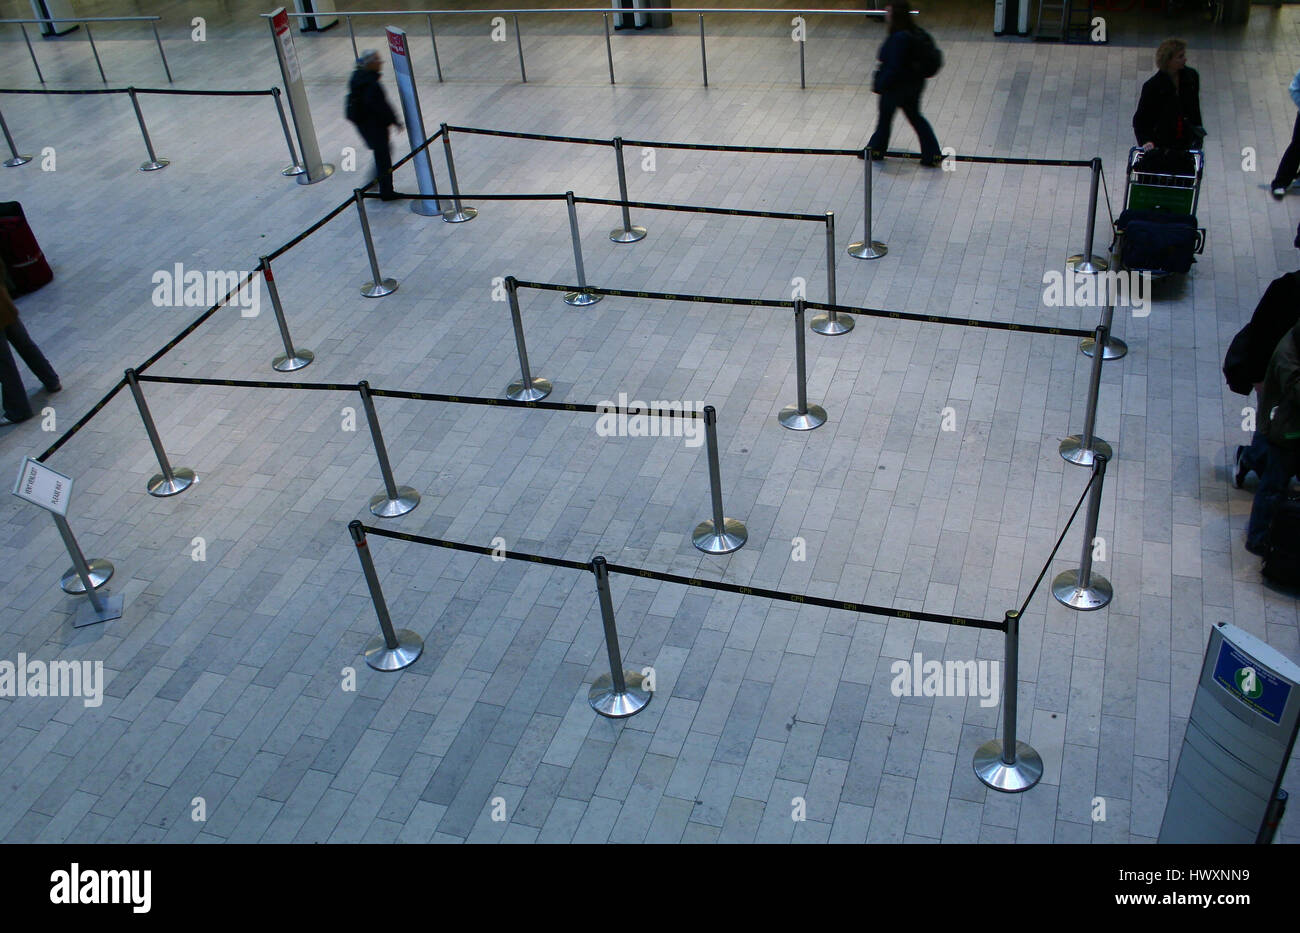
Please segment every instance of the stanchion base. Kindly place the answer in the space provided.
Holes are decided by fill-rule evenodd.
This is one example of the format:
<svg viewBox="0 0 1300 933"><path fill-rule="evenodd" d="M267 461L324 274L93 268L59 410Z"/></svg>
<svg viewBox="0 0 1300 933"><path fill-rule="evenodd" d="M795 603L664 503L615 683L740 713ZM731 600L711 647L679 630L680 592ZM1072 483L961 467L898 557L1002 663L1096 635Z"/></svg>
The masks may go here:
<svg viewBox="0 0 1300 933"><path fill-rule="evenodd" d="M723 517L723 534L716 533L714 522L710 520L701 523L693 530L692 541L696 548L708 554L726 554L736 551L747 542L747 530L744 524L738 520Z"/></svg>
<svg viewBox="0 0 1300 933"><path fill-rule="evenodd" d="M1002 760L1003 742L999 739L994 739L980 746L976 751L973 762L974 770L980 781L990 788L1006 793L1019 793L1034 787L1042 777L1044 768L1041 756L1028 744L1017 741L1015 751L1015 763L1008 764Z"/></svg>
<svg viewBox="0 0 1300 933"><path fill-rule="evenodd" d="M648 231L643 227L634 225L628 228L617 228L611 231L609 237L611 241L618 243L629 243L636 242L646 237Z"/></svg>
<svg viewBox="0 0 1300 933"><path fill-rule="evenodd" d="M396 648L389 649L382 635L376 636L367 643L363 652L364 659L371 668L382 671L394 671L402 669L413 663L421 655L424 645L423 640L411 630L402 629L394 632L398 643Z"/></svg>
<svg viewBox="0 0 1300 933"><path fill-rule="evenodd" d="M887 245L878 241L850 243L847 249L848 255L860 259L868 260L880 258L888 254Z"/></svg>
<svg viewBox="0 0 1300 933"><path fill-rule="evenodd" d="M810 329L819 335L835 336L847 333L853 329L855 323L851 316L837 315L833 320L827 312L813 316L810 322Z"/></svg>
<svg viewBox="0 0 1300 933"><path fill-rule="evenodd" d="M537 401L545 398L551 393L553 386L547 379L540 377L534 377L530 387L526 388L522 380L518 380L510 384L506 393L507 398L516 401Z"/></svg>
<svg viewBox="0 0 1300 933"><path fill-rule="evenodd" d="M1052 580L1052 594L1060 603L1080 611L1091 611L1103 608L1110 602L1113 596L1113 587L1105 578L1095 573L1090 574L1089 587L1079 587L1079 569L1072 569L1062 573Z"/></svg>
<svg viewBox="0 0 1300 933"><path fill-rule="evenodd" d="M92 588L99 589L113 576L115 569L113 564L105 559L96 558L87 561ZM73 595L80 595L85 593L85 588L75 568L71 568L63 574L60 584L64 592Z"/></svg>
<svg viewBox="0 0 1300 933"><path fill-rule="evenodd" d="M1094 255L1089 258L1080 253L1067 258L1066 267L1077 274L1094 274L1108 270L1108 263L1104 258Z"/></svg>
<svg viewBox="0 0 1300 933"><path fill-rule="evenodd" d="M410 201L410 212L429 217L439 216L443 213L438 201L434 200L416 199Z"/></svg>
<svg viewBox="0 0 1300 933"><path fill-rule="evenodd" d="M566 293L562 301L571 306L580 307L590 306L602 300L603 296L584 290Z"/></svg>
<svg viewBox="0 0 1300 933"><path fill-rule="evenodd" d="M6 160L3 164L6 167L16 167L27 163L33 160L31 156L18 155Z"/></svg>
<svg viewBox="0 0 1300 933"><path fill-rule="evenodd" d="M272 364L274 370L281 372L291 372L304 368L314 361L314 353L309 350L295 348L292 356L282 354L274 358Z"/></svg>
<svg viewBox="0 0 1300 933"><path fill-rule="evenodd" d="M296 163L280 171L282 175L288 177L297 176L305 173L306 169L301 165Z"/></svg>
<svg viewBox="0 0 1300 933"><path fill-rule="evenodd" d="M653 696L652 692L643 688L643 674L625 669L623 675L627 689L624 693L615 692L610 674L602 674L594 681L589 693L589 704L596 713L609 718L625 718L634 715L646 707Z"/></svg>
<svg viewBox="0 0 1300 933"><path fill-rule="evenodd" d="M303 173L297 176L297 183L301 185L309 185L317 183L326 179L332 175L335 167L331 164L322 164L322 173L313 179L305 169Z"/></svg>
<svg viewBox="0 0 1300 933"><path fill-rule="evenodd" d="M818 405L809 405L806 412L800 413L797 406L791 405L782 409L778 416L778 422L785 428L802 431L815 429L826 423L827 417L825 409Z"/></svg>
<svg viewBox="0 0 1300 933"><path fill-rule="evenodd" d="M151 477L147 484L147 490L150 495L157 497L167 497L181 493L197 482L198 478L192 469L186 468L178 468L173 470L173 479L168 480L160 473Z"/></svg>
<svg viewBox="0 0 1300 933"><path fill-rule="evenodd" d="M1113 452L1111 446L1101 438L1093 436L1093 448L1084 447L1082 437L1078 435L1071 435L1063 440L1059 447L1060 454L1066 461L1077 465L1091 467L1094 461L1094 454L1099 453L1109 461L1113 459Z"/></svg>
<svg viewBox="0 0 1300 933"><path fill-rule="evenodd" d="M149 172L159 170L170 164L169 160L162 159L158 160L148 161L141 164L139 168L140 172Z"/></svg>
<svg viewBox="0 0 1300 933"><path fill-rule="evenodd" d="M1103 361L1123 358L1128 352L1127 344L1118 338L1108 337L1103 350ZM1080 344L1080 349L1083 355L1090 358L1094 355L1095 338L1084 338Z"/></svg>
<svg viewBox="0 0 1300 933"><path fill-rule="evenodd" d="M388 499L386 491L381 492L371 497L369 504L370 512L377 517L389 518L398 517L411 511L417 507L420 501L420 494L414 489L408 486L398 486L396 499Z"/></svg>
<svg viewBox="0 0 1300 933"><path fill-rule="evenodd" d="M392 293L398 289L398 283L393 278L384 279L378 284L371 282L367 282L361 287L360 292L362 296L373 298L382 297Z"/></svg>
<svg viewBox="0 0 1300 933"><path fill-rule="evenodd" d="M123 616L124 600L123 595L110 595L105 591L98 594L100 600L104 607L102 611L96 609L88 598L77 608L72 617L72 624L74 628L78 628L93 624L119 619Z"/></svg>
<svg viewBox="0 0 1300 933"><path fill-rule="evenodd" d="M447 210L442 213L442 219L448 223L460 223L467 222L475 218L478 214L477 208L469 207L463 207L459 210Z"/></svg>

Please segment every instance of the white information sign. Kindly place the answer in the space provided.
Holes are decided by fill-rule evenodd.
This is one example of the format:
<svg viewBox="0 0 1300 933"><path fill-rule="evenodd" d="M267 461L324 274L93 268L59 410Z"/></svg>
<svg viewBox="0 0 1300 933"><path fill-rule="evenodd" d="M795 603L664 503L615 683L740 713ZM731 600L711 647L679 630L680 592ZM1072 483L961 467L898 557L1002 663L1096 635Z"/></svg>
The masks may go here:
<svg viewBox="0 0 1300 933"><path fill-rule="evenodd" d="M13 494L44 509L62 516L66 517L73 484L73 479L53 470L36 460L29 457L25 460L13 490Z"/></svg>

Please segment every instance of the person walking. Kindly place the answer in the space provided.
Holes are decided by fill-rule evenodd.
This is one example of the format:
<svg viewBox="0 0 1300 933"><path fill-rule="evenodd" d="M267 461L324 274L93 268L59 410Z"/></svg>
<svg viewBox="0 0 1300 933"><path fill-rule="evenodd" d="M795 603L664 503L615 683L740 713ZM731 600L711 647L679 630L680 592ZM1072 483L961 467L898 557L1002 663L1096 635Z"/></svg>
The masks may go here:
<svg viewBox="0 0 1300 933"><path fill-rule="evenodd" d="M1247 529L1246 550L1258 556L1268 556L1269 531L1273 516L1291 478L1300 472L1300 323L1283 337L1271 357L1262 387L1259 416L1259 432L1265 436L1268 451L1254 499Z"/></svg>
<svg viewBox="0 0 1300 933"><path fill-rule="evenodd" d="M1288 88L1291 98L1298 108L1290 144L1283 155L1273 179L1270 184L1271 193L1274 198L1280 200L1285 197L1287 187L1294 181L1300 168L1300 71L1298 71Z"/></svg>
<svg viewBox="0 0 1300 933"><path fill-rule="evenodd" d="M0 331L4 332L0 344L0 398L3 408L3 416L0 420L0 425L15 424L33 418L33 411L25 387L10 350L10 344L41 382L48 393L56 393L62 388L58 375L27 332L19 318L18 310L5 284L8 280L7 270L0 261Z"/></svg>
<svg viewBox="0 0 1300 933"><path fill-rule="evenodd" d="M1179 39L1165 39L1156 50L1157 72L1143 84L1138 106L1133 118L1133 126L1138 145L1147 150L1159 147L1184 150L1199 149L1206 134L1203 124L1199 100L1199 73L1186 65L1187 43Z"/></svg>
<svg viewBox="0 0 1300 933"><path fill-rule="evenodd" d="M374 155L381 199L387 201L399 198L393 187L392 175L393 169L389 138L389 126L396 125L399 129L403 126L388 103L379 79L383 61L377 50L364 50L358 57L356 67L351 77L345 109L346 118L355 125Z"/></svg>
<svg viewBox="0 0 1300 933"><path fill-rule="evenodd" d="M906 4L888 2L883 5L888 34L878 53L879 66L873 78L873 92L879 95L879 114L876 129L867 144L872 160L882 160L888 147L895 111L901 108L918 136L922 166L935 167L940 165L942 153L933 128L920 112L919 102L926 80L916 64L915 44L921 40L917 39L915 18Z"/></svg>

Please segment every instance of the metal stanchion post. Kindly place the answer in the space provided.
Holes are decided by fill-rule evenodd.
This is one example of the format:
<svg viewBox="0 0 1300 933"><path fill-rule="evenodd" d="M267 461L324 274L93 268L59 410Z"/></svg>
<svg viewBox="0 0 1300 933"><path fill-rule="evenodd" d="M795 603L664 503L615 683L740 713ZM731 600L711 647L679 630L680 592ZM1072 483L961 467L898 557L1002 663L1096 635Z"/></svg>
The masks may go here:
<svg viewBox="0 0 1300 933"><path fill-rule="evenodd" d="M128 91L146 147L149 158L147 162L141 164L139 171L147 172L161 169L169 164L169 160L161 160L156 157L137 97L134 87L128 87Z"/></svg>
<svg viewBox="0 0 1300 933"><path fill-rule="evenodd" d="M872 239L872 200L873 172L870 148L865 146L863 151L864 171L864 241L852 243L847 248L848 254L856 258L869 260L884 257L888 251L886 244Z"/></svg>
<svg viewBox="0 0 1300 933"><path fill-rule="evenodd" d="M3 130L3 134L7 144L11 152L11 157L3 163L5 167L16 167L27 163L32 160L32 156L22 155L18 153L11 135L3 116L2 112L0 112L0 130Z"/></svg>
<svg viewBox="0 0 1300 933"><path fill-rule="evenodd" d="M87 37L90 44L95 61L103 82L107 84L107 79L103 70L101 61L96 48L90 26L88 22L81 22L85 29Z"/></svg>
<svg viewBox="0 0 1300 933"><path fill-rule="evenodd" d="M609 22L609 17L608 13L603 13L605 40L610 79L611 85L615 84L615 80Z"/></svg>
<svg viewBox="0 0 1300 933"><path fill-rule="evenodd" d="M440 61L433 24L432 14L428 14L427 17L432 48L435 61L435 65L438 81L443 84L443 75L441 70Z"/></svg>
<svg viewBox="0 0 1300 933"><path fill-rule="evenodd" d="M527 83L521 36L517 14L513 14L514 29L516 37L521 77L522 83Z"/></svg>
<svg viewBox="0 0 1300 933"><path fill-rule="evenodd" d="M806 89L805 62L805 39L797 40L799 47L799 57L800 71L801 89Z"/></svg>
<svg viewBox="0 0 1300 933"><path fill-rule="evenodd" d="M98 583L92 565L87 563L64 516L54 512L53 518L73 562L72 572L81 588L74 590L69 588L66 574L62 585L65 591L76 595L85 594L88 598L88 603L82 604L73 616L72 623L74 627L82 627L87 625L121 618L123 611L123 595L110 595L106 589L101 594L98 590L113 572L112 565L105 561L91 562L107 566L107 572Z"/></svg>
<svg viewBox="0 0 1300 933"><path fill-rule="evenodd" d="M306 170L300 163L293 142L281 99L281 90L277 87L273 87L272 92L278 115L289 151L291 162L290 166L281 170L281 174L285 176L293 176L303 174Z"/></svg>
<svg viewBox="0 0 1300 933"><path fill-rule="evenodd" d="M835 259L836 255L835 244L835 212L826 211L826 251L827 259L828 303L833 306L837 303ZM851 317L840 318L833 307L827 313L815 315L809 324L813 331L822 335L832 336L844 334L852 330L855 322Z"/></svg>
<svg viewBox="0 0 1300 933"><path fill-rule="evenodd" d="M163 66L169 83L173 83L173 78L165 54L158 31L156 21L151 23L154 36Z"/></svg>
<svg viewBox="0 0 1300 933"><path fill-rule="evenodd" d="M38 80L43 84L45 83L37 60L27 31L24 24L19 23L22 31L25 42L38 76Z"/></svg>
<svg viewBox="0 0 1300 933"><path fill-rule="evenodd" d="M703 413L704 418L713 519L698 524L692 533L692 543L700 550L710 554L725 554L737 550L747 542L747 527L738 520L725 517L722 503L718 444L716 429L716 409L712 406L705 406Z"/></svg>
<svg viewBox="0 0 1300 933"><path fill-rule="evenodd" d="M1094 435L1103 359L1104 353L1100 355L1094 354L1090 374L1089 389L1083 435L1070 435L1060 443L1059 450L1061 456L1066 460L1077 465L1091 466L1095 454L1109 458L1113 456L1112 449L1108 443ZM1097 326L1094 340L1104 347L1106 345L1107 333L1105 326Z"/></svg>
<svg viewBox="0 0 1300 933"><path fill-rule="evenodd" d="M1093 484L1090 494L1079 569L1067 570L1053 579L1052 588L1053 596L1063 604L1080 611L1090 611L1102 608L1109 603L1113 595L1112 585L1103 577L1092 572L1092 557L1097 528L1107 457L1099 454L1093 460Z"/></svg>
<svg viewBox="0 0 1300 933"><path fill-rule="evenodd" d="M1094 239L1100 177L1101 173L1101 159L1096 157L1091 160L1091 172L1090 191L1083 253L1070 256L1067 260L1067 267L1078 274L1095 274L1109 268L1106 260L1092 253Z"/></svg>
<svg viewBox="0 0 1300 933"><path fill-rule="evenodd" d="M626 718L642 710L651 700L653 693L644 687L644 678L641 673L623 668L610 592L607 564L603 556L596 556L592 562L592 569L596 577L599 602L611 674L602 674L593 683L589 692L589 703L595 712L609 718Z"/></svg>
<svg viewBox="0 0 1300 933"><path fill-rule="evenodd" d="M394 481L390 463L367 381L361 381L358 386L372 437L385 489L370 498L369 505L371 513L378 517L390 518L397 517L413 510L420 503L420 494L410 486L397 486Z"/></svg>
<svg viewBox="0 0 1300 933"><path fill-rule="evenodd" d="M86 593L86 580L89 580L91 590L100 588L114 575L115 567L109 560L100 558L86 559L65 520L56 513L52 513L74 565L61 576L60 585L64 592L70 595L80 595Z"/></svg>
<svg viewBox="0 0 1300 933"><path fill-rule="evenodd" d="M704 87L708 87L707 59L706 55L705 38L704 13L699 13L699 25L703 83Z"/></svg>
<svg viewBox="0 0 1300 933"><path fill-rule="evenodd" d="M363 650L363 656L367 664L374 669L382 671L396 671L409 666L421 655L424 644L422 639L409 629L394 630L374 565L368 547L364 526L358 519L349 523L349 531L355 543L366 581L381 629L381 635L371 639Z"/></svg>
<svg viewBox="0 0 1300 933"><path fill-rule="evenodd" d="M138 407L149 440L162 472L151 477L146 484L149 494L158 497L168 497L184 491L199 480L193 469L185 468L173 469L166 454L138 382L135 369L127 369L124 375Z"/></svg>
<svg viewBox="0 0 1300 933"><path fill-rule="evenodd" d="M573 191L569 191L565 194L570 225L576 272L579 289L574 292L566 293L563 299L566 304L579 307L588 306L599 302L603 296L594 293L587 289L574 196Z"/></svg>
<svg viewBox="0 0 1300 933"><path fill-rule="evenodd" d="M459 188L455 170L450 138L450 132L446 123L441 123L440 128L449 175L452 194L453 209L442 212L442 218L445 222L454 223L460 223L472 220L479 213L474 207L463 207L459 195Z"/></svg>
<svg viewBox="0 0 1300 933"><path fill-rule="evenodd" d="M274 358L272 365L275 370L281 372L291 372L307 367L314 359L314 353L309 350L295 348L289 332L268 256L262 256L260 260L260 268L267 286L285 353Z"/></svg>
<svg viewBox="0 0 1300 933"><path fill-rule="evenodd" d="M973 762L975 772L980 781L992 789L1007 793L1018 793L1030 789L1041 779L1044 768L1042 758L1033 747L1016 739L1018 675L1018 639L1019 613L1013 609L1006 613L1003 707L1003 738L988 741L977 749Z"/></svg>
<svg viewBox="0 0 1300 933"><path fill-rule="evenodd" d="M806 391L806 342L804 330L804 320L805 308L803 299L795 299L794 311L796 342L797 405L787 406L778 414L778 422L784 427L794 430L813 430L826 422L827 416L825 409L818 405L808 405Z"/></svg>
<svg viewBox="0 0 1300 933"><path fill-rule="evenodd" d="M648 234L643 226L634 226L631 221L628 200L628 195L623 148L623 141L621 137L614 137L613 142L616 161L620 200L624 202L621 207L622 213L623 227L612 230L609 237L615 243L631 243L643 239Z"/></svg>
<svg viewBox="0 0 1300 933"><path fill-rule="evenodd" d="M552 384L546 379L539 377L532 377L527 354L517 295L517 280L512 276L507 276L505 282L512 319L521 371L521 380L511 383L508 387L506 394L509 399L517 401L536 401L547 397L552 390Z"/></svg>
<svg viewBox="0 0 1300 933"><path fill-rule="evenodd" d="M362 285L359 292L364 296L374 298L386 296L398 289L397 280L382 278L378 265L372 237L364 204L364 197L362 189L355 189L354 195L359 215L365 245L372 274L372 280Z"/></svg>
<svg viewBox="0 0 1300 933"><path fill-rule="evenodd" d="M359 57L359 53L356 42L353 26L352 15L344 14L346 18L348 28L349 36L353 51L354 62Z"/></svg>
<svg viewBox="0 0 1300 933"><path fill-rule="evenodd" d="M1103 310L1102 325L1106 331L1106 341L1103 347L1103 360L1111 360L1123 358L1127 354L1128 348L1126 342L1111 335L1111 330L1113 322L1114 296L1109 294L1106 306ZM1091 337L1081 339L1080 350L1083 355L1091 358L1096 344L1095 338Z"/></svg>
<svg viewBox="0 0 1300 933"><path fill-rule="evenodd" d="M1257 844L1272 844L1279 825L1284 815L1289 795L1285 789L1279 788L1270 802L1256 840Z"/></svg>

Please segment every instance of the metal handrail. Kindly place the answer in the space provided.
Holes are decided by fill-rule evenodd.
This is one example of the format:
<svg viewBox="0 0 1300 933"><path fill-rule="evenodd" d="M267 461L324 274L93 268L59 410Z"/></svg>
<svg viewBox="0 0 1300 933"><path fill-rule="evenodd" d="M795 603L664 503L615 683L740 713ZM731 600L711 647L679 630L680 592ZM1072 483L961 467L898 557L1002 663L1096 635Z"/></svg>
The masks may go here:
<svg viewBox="0 0 1300 933"><path fill-rule="evenodd" d="M107 80L92 34L90 23L113 22L149 22L153 33L162 64L169 83L174 81L162 45L157 24L163 17L156 15L144 15L142 16L62 18L50 17L35 19L0 19L0 24L15 24L19 25L40 83L44 84L45 80L34 52L29 35L26 29L27 24L73 23L84 26L93 56L102 81L107 85Z"/></svg>
<svg viewBox="0 0 1300 933"><path fill-rule="evenodd" d="M97 22L132 21L160 21L163 17L155 15L148 16L104 17L85 17L67 18L47 17L36 19L0 19L0 24L40 24L52 22L73 22L78 23Z"/></svg>

